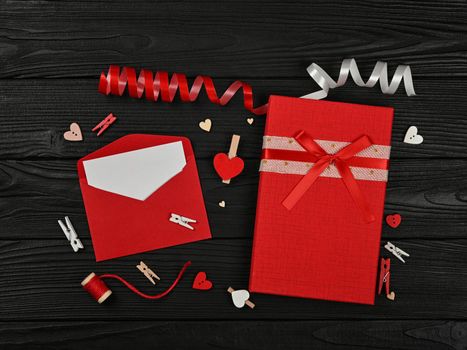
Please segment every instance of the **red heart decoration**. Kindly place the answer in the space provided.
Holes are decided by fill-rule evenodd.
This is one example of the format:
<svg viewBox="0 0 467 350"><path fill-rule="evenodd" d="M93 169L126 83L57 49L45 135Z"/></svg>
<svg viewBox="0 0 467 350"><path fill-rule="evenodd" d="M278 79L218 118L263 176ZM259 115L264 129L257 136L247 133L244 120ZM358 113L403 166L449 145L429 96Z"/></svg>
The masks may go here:
<svg viewBox="0 0 467 350"><path fill-rule="evenodd" d="M214 167L219 176L224 180L229 180L233 178L241 173L244 167L244 163L242 159L238 157L229 158L227 154L223 153L217 153L214 158Z"/></svg>
<svg viewBox="0 0 467 350"><path fill-rule="evenodd" d="M389 226L393 228L397 228L400 224L402 219L400 214L394 214L393 215L389 215L386 217L386 221Z"/></svg>
<svg viewBox="0 0 467 350"><path fill-rule="evenodd" d="M212 288L212 282L208 280L205 272L199 272L196 276L193 283L192 287L193 289L202 290L208 290Z"/></svg>

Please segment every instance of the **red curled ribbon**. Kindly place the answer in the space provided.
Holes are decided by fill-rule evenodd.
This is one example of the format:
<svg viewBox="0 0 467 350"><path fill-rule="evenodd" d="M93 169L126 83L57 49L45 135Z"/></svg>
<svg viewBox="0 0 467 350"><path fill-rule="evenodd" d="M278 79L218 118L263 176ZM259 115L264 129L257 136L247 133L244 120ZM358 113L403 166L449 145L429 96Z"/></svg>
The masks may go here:
<svg viewBox="0 0 467 350"><path fill-rule="evenodd" d="M199 75L195 79L191 88L189 90L186 75L179 73L173 73L169 83L169 74L164 71L159 71L154 74L150 71L142 69L137 79L135 69L131 67L123 67L120 74L120 67L115 65L110 65L107 75L101 73L98 91L103 94L108 95L110 94L115 95L122 96L127 85L130 97L140 99L144 93L146 100L157 102L160 93L162 101L167 102L172 102L178 90L180 95L180 99L184 102L192 102L197 99L202 87L204 86L208 97L211 102L222 106L226 105L233 97L239 89L243 89L244 101L244 108L258 116L267 113L267 104L254 108L253 105L253 95L251 85L237 80L232 83L219 99L212 79L208 76Z"/></svg>
<svg viewBox="0 0 467 350"><path fill-rule="evenodd" d="M320 175L330 164L334 164L338 170L346 187L355 203L362 213L365 222L369 223L375 220L374 214L370 210L366 201L351 171L349 166L355 164L354 158L358 153L372 145L371 141L366 135L362 136L335 154L328 154L307 134L303 131L300 131L295 138L300 145L304 148L315 162L314 166L310 170L291 191L282 203L290 211L304 194L310 188ZM367 167L380 168L384 165L385 160L366 158L357 162L361 165L365 162Z"/></svg>

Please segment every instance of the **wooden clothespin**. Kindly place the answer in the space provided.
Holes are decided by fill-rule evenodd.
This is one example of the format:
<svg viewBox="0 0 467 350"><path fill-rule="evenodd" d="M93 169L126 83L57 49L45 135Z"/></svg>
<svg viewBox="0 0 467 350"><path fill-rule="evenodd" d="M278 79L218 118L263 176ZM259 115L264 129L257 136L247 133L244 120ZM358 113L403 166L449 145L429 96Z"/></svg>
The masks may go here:
<svg viewBox="0 0 467 350"><path fill-rule="evenodd" d="M189 224L190 223L196 223L197 221L193 219L188 218L177 214L171 213L171 218L170 216L169 221L177 224L186 228L191 229L189 230L194 230L194 227Z"/></svg>
<svg viewBox="0 0 467 350"><path fill-rule="evenodd" d="M378 291L378 295L380 295L382 290L383 284L385 284L386 294L389 294L390 290L390 261L389 257L388 259L381 258L380 267L379 282Z"/></svg>
<svg viewBox="0 0 467 350"><path fill-rule="evenodd" d="M409 257L410 255L401 249L395 246L395 245L388 241L386 245L385 244L385 248L395 256L401 261L404 263L405 263L405 261L402 256L403 255Z"/></svg>
<svg viewBox="0 0 467 350"><path fill-rule="evenodd" d="M389 257L388 259L381 258L380 269L379 280L378 291L378 295L380 295L382 291L383 284L385 284L386 297L391 300L394 300L395 296L395 292L394 291L390 291L390 261Z"/></svg>
<svg viewBox="0 0 467 350"><path fill-rule="evenodd" d="M230 153L218 153L214 156L213 163L215 169L217 173L221 178L223 183L229 184L231 179L239 175L243 171L244 167L244 162L241 158L236 155L239 143L240 137L241 136L233 134L229 152Z"/></svg>
<svg viewBox="0 0 467 350"><path fill-rule="evenodd" d="M235 134L233 134L228 155L228 158L231 159L235 157L236 157L240 139L240 136ZM230 179L228 179L226 180L221 181L226 184L230 184Z"/></svg>
<svg viewBox="0 0 467 350"><path fill-rule="evenodd" d="M58 220L58 224L59 224L66 237L70 243L74 251L74 252L78 252L79 249L84 249L84 247L82 243L78 237L76 232L68 216L67 217L66 215L65 220L66 225L60 220Z"/></svg>
<svg viewBox="0 0 467 350"><path fill-rule="evenodd" d="M160 279L144 262L140 261L140 264L136 266L146 277L154 286L156 283L153 278L158 279L156 280L160 281Z"/></svg>
<svg viewBox="0 0 467 350"><path fill-rule="evenodd" d="M231 294L234 305L238 308L243 308L245 304L251 308L252 310L255 306L255 304L249 300L250 294L247 290L235 290L231 287L229 287L227 291Z"/></svg>
<svg viewBox="0 0 467 350"><path fill-rule="evenodd" d="M93 132L99 129L97 136L99 136L112 124L117 120L117 117L112 114L114 113L111 113L98 124L92 129Z"/></svg>

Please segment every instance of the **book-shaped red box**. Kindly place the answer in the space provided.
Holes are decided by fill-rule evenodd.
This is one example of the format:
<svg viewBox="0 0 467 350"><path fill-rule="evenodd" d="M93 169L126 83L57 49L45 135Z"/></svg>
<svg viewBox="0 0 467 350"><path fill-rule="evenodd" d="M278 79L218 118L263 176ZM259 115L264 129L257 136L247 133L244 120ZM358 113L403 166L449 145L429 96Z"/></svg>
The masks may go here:
<svg viewBox="0 0 467 350"><path fill-rule="evenodd" d="M260 178L249 288L252 292L368 304L374 304L383 212L388 172L393 114L392 108L361 105L276 96L270 96L260 169Z"/></svg>

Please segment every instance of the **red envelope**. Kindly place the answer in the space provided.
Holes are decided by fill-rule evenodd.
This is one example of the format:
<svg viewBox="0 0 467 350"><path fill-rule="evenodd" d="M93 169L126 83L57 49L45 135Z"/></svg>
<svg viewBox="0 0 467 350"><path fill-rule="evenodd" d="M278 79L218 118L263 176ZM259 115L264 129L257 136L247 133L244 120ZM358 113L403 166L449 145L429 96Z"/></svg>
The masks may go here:
<svg viewBox="0 0 467 350"><path fill-rule="evenodd" d="M123 137L79 160L77 164L80 184L95 253L96 261L100 261L210 238L211 234L198 175L194 153L189 139L184 137L134 134ZM189 223L193 230L173 222L169 221L172 213L195 220L195 223Z"/></svg>

